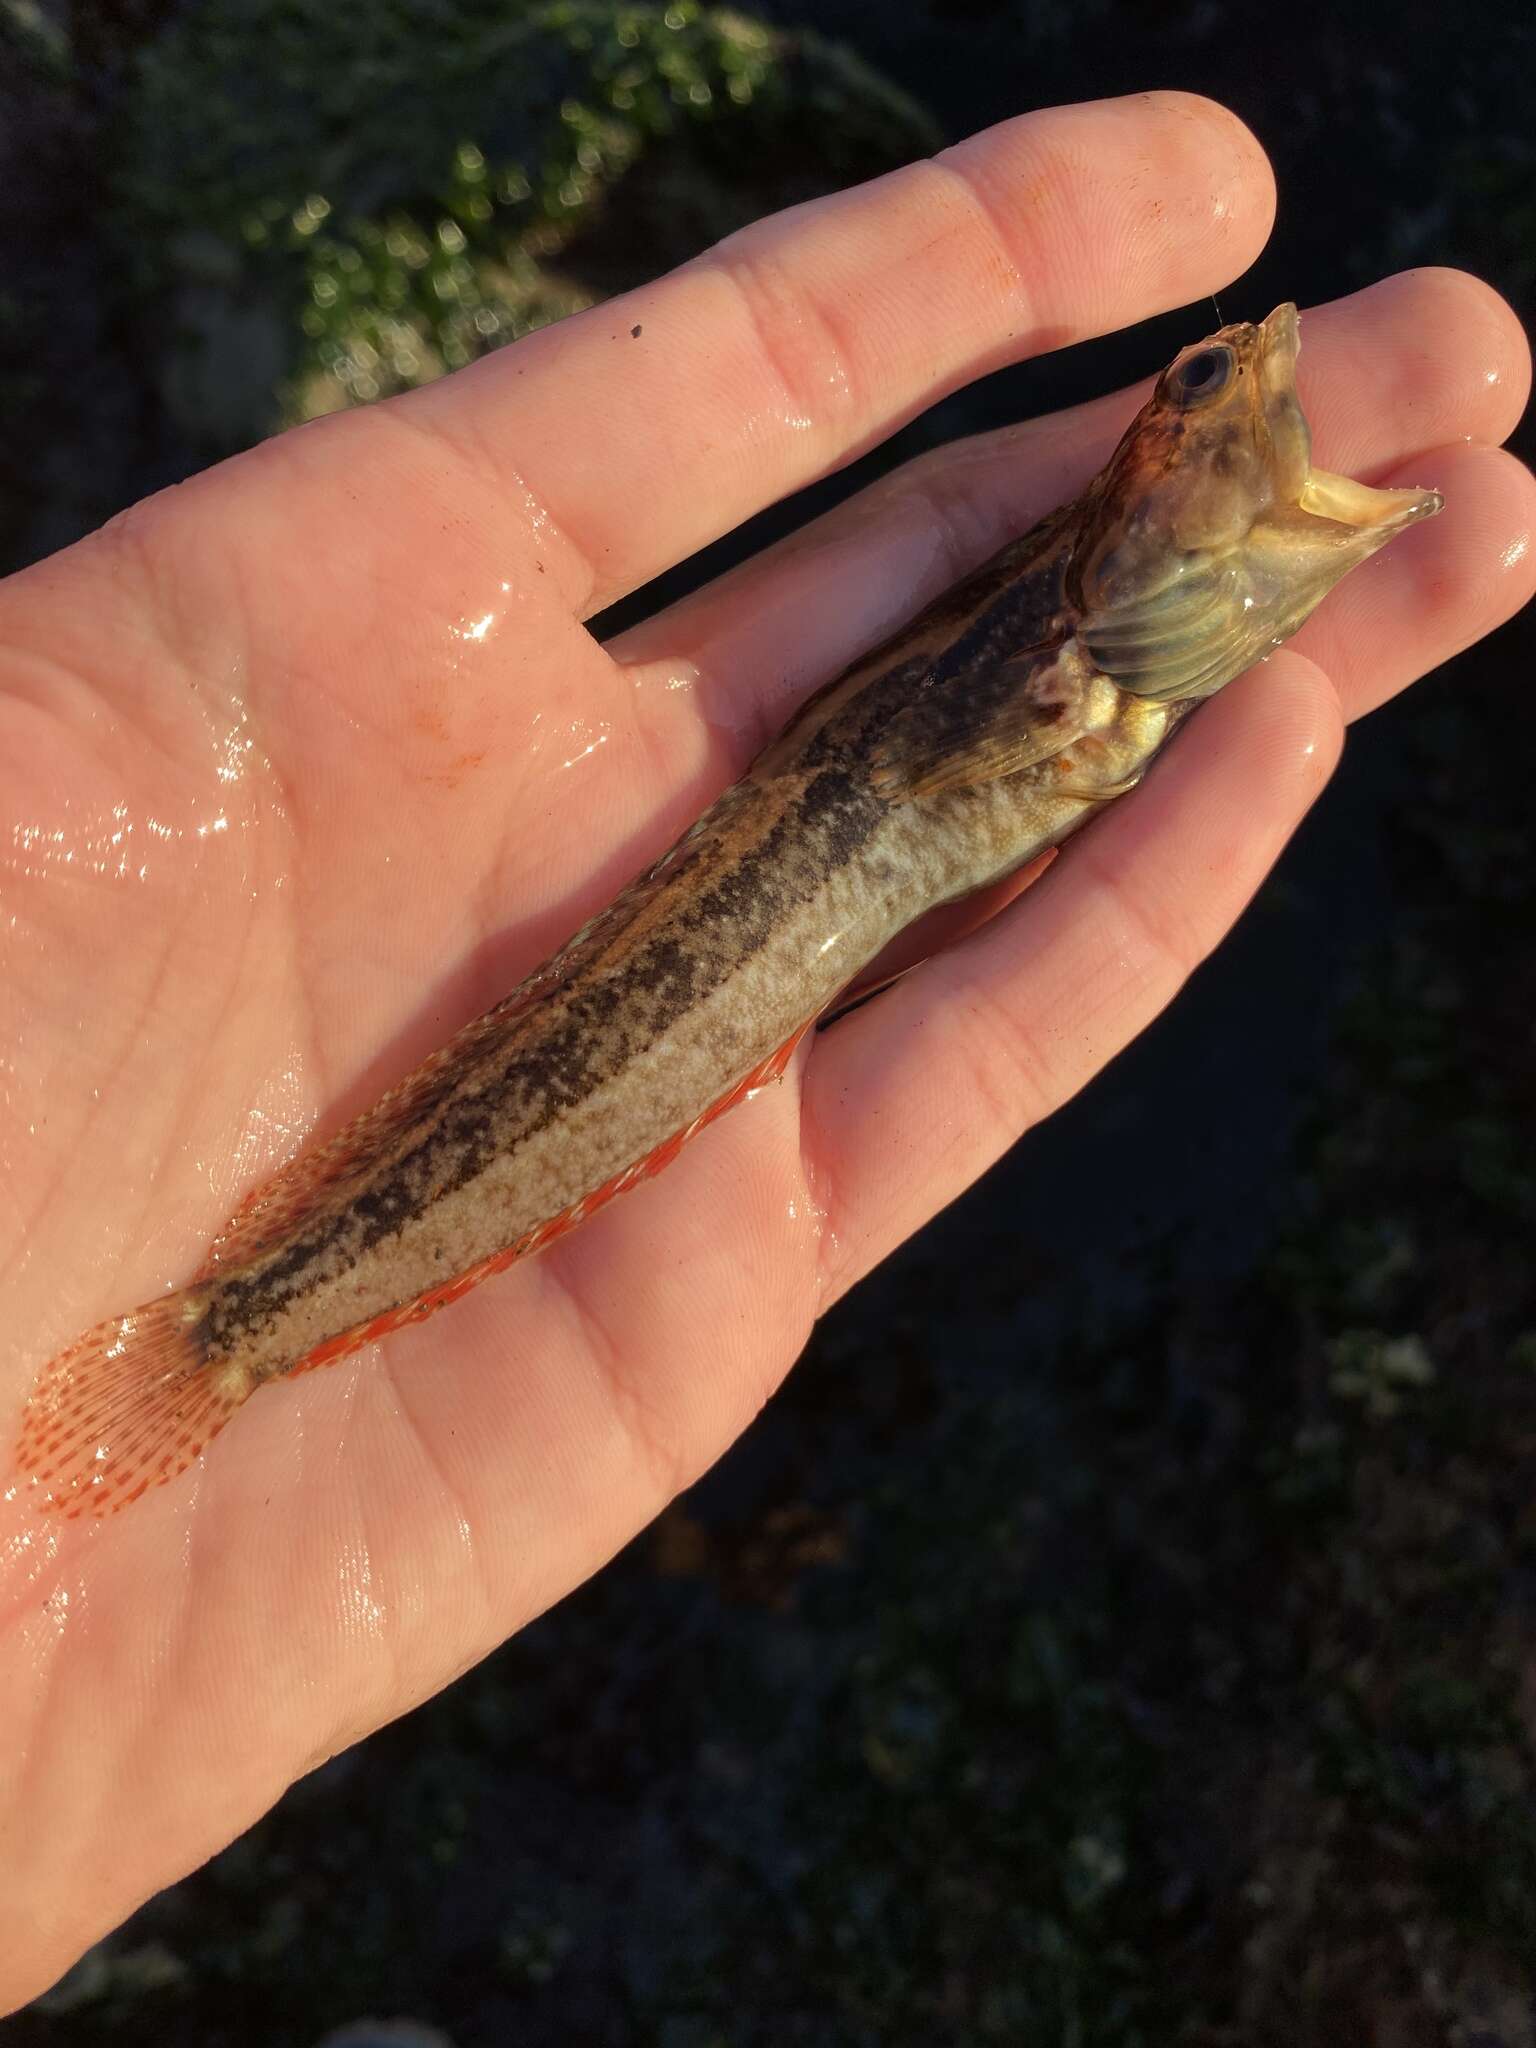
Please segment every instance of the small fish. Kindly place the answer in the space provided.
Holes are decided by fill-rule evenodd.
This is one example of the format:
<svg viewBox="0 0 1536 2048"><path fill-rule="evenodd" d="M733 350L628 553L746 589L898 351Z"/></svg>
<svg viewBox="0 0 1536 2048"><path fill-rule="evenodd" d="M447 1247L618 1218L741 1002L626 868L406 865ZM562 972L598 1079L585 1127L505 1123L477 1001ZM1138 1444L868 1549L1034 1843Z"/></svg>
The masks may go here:
<svg viewBox="0 0 1536 2048"><path fill-rule="evenodd" d="M1019 870L1134 787L1188 710L1291 635L1340 577L1442 502L1434 490L1377 490L1315 468L1294 381L1299 317L1288 303L1259 325L1232 324L1175 358L1106 467L1076 501L1052 514L810 698L747 771L664 857L524 983L344 1130L259 1188L214 1243L190 1286L94 1327L41 1370L26 1408L16 1457L42 1509L104 1516L181 1473L262 1382L322 1365L440 1308L662 1169L701 1128L783 1071L798 1041L897 933L924 913Z"/></svg>

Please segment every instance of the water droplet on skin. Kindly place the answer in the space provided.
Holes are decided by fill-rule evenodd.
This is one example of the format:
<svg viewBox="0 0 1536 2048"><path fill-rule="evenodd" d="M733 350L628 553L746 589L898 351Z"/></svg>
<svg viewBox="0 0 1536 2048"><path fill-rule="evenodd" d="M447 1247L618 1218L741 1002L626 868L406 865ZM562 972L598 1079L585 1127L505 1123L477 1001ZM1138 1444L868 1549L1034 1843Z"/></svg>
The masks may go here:
<svg viewBox="0 0 1536 2048"><path fill-rule="evenodd" d="M9 849L0 840L0 872L15 880L77 888L97 884L155 885L167 876L166 860L187 853L223 853L254 820L256 801L254 789L242 804L235 799L257 770L271 768L248 729L249 715L238 698L230 698L218 723L209 708L205 712L215 788L189 789L178 811L168 811L163 801L152 811L120 797L107 801L60 795L52 814L15 820L9 827ZM263 793L264 805L281 816L281 806L270 793Z"/></svg>
<svg viewBox="0 0 1536 2048"><path fill-rule="evenodd" d="M788 1212L795 1225L804 1252L813 1270L826 1271L841 1255L841 1242L830 1221L832 1183L831 1174L813 1148L806 1148L801 1191L798 1199L791 1196Z"/></svg>
<svg viewBox="0 0 1536 2048"><path fill-rule="evenodd" d="M695 663L677 660L664 660L656 663L640 662L626 666L620 670L636 693L664 692L669 695L689 694L698 690L701 672Z"/></svg>
<svg viewBox="0 0 1536 2048"><path fill-rule="evenodd" d="M449 629L454 637L462 641L480 643L485 641L498 621L498 614L489 610L475 619L465 618Z"/></svg>
<svg viewBox="0 0 1536 2048"><path fill-rule="evenodd" d="M14 1524L0 1536L0 1615L4 1615L4 1601L24 1597L34 1628L40 1620L50 1646L56 1645L67 1619L84 1611L84 1590L58 1585L39 1603L34 1589L53 1572L65 1540L64 1526L54 1519L37 1517L28 1499L36 1480L22 1480L7 1486L0 1498L0 1511Z"/></svg>
<svg viewBox="0 0 1536 2048"><path fill-rule="evenodd" d="M231 1211L247 1189L279 1169L301 1149L319 1114L299 1051L291 1046L285 1057L275 1061L245 1113L242 1126L227 1156L205 1175L211 1194Z"/></svg>
<svg viewBox="0 0 1536 2048"><path fill-rule="evenodd" d="M370 1554L365 1542L345 1544L340 1555L338 1583L340 1614L344 1625L350 1632L376 1638L382 1635L387 1619L386 1609L378 1595Z"/></svg>
<svg viewBox="0 0 1536 2048"><path fill-rule="evenodd" d="M566 769L573 768L586 759L607 743L611 736L611 730L608 726L592 727L580 720L575 720L566 731L574 749L561 760L560 766Z"/></svg>

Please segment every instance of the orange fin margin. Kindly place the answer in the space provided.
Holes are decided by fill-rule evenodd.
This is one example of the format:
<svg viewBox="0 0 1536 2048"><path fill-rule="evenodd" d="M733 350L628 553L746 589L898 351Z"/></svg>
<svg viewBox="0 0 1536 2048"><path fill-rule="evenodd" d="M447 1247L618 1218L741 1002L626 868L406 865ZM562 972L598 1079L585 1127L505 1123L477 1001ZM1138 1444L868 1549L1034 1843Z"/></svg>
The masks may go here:
<svg viewBox="0 0 1536 2048"><path fill-rule="evenodd" d="M69 1517L107 1515L184 1471L221 1429L251 1389L245 1375L206 1364L194 1334L197 1311L180 1292L95 1326L42 1369L28 1399L17 1447L17 1463L35 1491L37 1508Z"/></svg>
<svg viewBox="0 0 1536 2048"><path fill-rule="evenodd" d="M466 1294L480 1283L562 1237L616 1197L663 1171L699 1131L759 1090L783 1076L798 1046L814 1024L814 1018L801 1027L782 1045L679 1132L672 1134L647 1155L562 1211L531 1229L518 1240L414 1299L325 1341L287 1371L287 1378L334 1363L363 1345L424 1319Z"/></svg>

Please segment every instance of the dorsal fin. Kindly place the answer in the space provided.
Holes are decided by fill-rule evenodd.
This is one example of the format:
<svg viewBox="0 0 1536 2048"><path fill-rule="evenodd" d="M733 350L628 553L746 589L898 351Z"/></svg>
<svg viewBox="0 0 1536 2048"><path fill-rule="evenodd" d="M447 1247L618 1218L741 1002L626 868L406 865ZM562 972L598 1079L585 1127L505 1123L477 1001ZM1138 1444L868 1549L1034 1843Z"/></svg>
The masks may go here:
<svg viewBox="0 0 1536 2048"><path fill-rule="evenodd" d="M493 1007L468 1023L393 1089L322 1144L304 1152L249 1193L210 1244L192 1284L201 1284L233 1265L248 1263L272 1249L320 1204L340 1197L394 1151L408 1151L414 1129L457 1087L480 1056L502 1045L517 1018L554 994L579 968L632 921L637 901L655 892L689 854L702 854L708 836L736 797L729 792L652 866L577 931L556 954Z"/></svg>
<svg viewBox="0 0 1536 2048"><path fill-rule="evenodd" d="M211 1242L192 1284L203 1283L232 1265L247 1263L269 1250L315 1207L373 1168L397 1140L404 1145L410 1133L451 1091L479 1051L498 1041L514 1015L530 1007L548 989L546 975L528 981L486 1013L473 1020L386 1095L322 1144L304 1153L250 1192Z"/></svg>

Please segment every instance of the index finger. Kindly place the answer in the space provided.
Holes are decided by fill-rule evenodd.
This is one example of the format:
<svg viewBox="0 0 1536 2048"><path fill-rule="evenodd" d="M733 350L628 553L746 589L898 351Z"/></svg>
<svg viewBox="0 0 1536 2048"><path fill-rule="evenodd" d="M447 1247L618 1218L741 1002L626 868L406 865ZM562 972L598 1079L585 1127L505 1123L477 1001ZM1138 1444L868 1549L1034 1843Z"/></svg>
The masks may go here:
<svg viewBox="0 0 1536 2048"><path fill-rule="evenodd" d="M587 617L774 501L856 456L945 393L1004 364L1136 321L1203 295L1245 269L1264 242L1273 214L1273 177L1259 145L1235 115L1195 94L1160 92L1027 114L873 182L762 220L662 279L538 333L398 403L484 467L534 522L574 612Z"/></svg>

